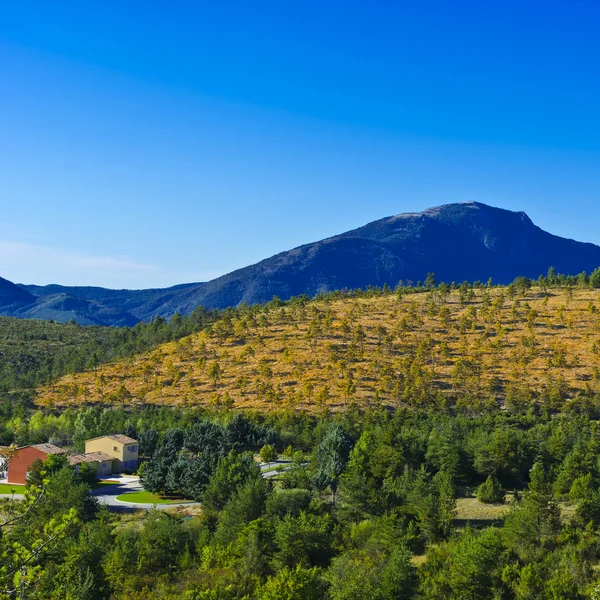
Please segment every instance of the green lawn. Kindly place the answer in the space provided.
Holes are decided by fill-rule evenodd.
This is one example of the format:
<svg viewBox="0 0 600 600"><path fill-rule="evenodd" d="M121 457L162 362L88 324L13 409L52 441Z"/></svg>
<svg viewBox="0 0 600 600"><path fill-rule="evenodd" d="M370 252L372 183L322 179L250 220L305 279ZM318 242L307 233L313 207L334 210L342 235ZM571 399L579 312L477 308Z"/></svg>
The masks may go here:
<svg viewBox="0 0 600 600"><path fill-rule="evenodd" d="M25 489L25 485L9 484L0 484L0 494L9 494L13 493L13 491L17 494L22 494Z"/></svg>
<svg viewBox="0 0 600 600"><path fill-rule="evenodd" d="M108 486L116 485L120 482L116 481L107 481L99 480L90 486L91 489L96 489Z"/></svg>
<svg viewBox="0 0 600 600"><path fill-rule="evenodd" d="M155 504L172 504L192 502L191 500L176 498L167 498L145 491L138 492L130 492L119 495L116 499L123 502Z"/></svg>

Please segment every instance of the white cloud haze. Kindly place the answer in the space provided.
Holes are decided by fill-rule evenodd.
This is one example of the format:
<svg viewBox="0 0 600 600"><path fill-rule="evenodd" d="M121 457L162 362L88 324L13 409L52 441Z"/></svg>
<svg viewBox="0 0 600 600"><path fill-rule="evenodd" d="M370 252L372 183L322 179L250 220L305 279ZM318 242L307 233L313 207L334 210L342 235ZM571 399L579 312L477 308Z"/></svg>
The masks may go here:
<svg viewBox="0 0 600 600"><path fill-rule="evenodd" d="M116 288L125 288L166 287L180 283L209 280L222 274L211 272L180 272L170 271L158 265L140 263L123 256L93 256L51 247L7 240L0 240L0 276L13 282L43 285L54 283L65 285L89 285Z"/></svg>

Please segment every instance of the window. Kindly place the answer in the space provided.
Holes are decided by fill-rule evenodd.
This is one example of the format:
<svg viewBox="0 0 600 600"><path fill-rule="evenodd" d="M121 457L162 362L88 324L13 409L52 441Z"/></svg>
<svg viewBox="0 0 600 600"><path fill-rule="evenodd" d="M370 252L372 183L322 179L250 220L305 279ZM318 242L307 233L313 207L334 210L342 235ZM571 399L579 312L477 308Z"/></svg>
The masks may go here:
<svg viewBox="0 0 600 600"><path fill-rule="evenodd" d="M113 452L114 450L115 452L119 450L118 449L115 445L113 448Z"/></svg>

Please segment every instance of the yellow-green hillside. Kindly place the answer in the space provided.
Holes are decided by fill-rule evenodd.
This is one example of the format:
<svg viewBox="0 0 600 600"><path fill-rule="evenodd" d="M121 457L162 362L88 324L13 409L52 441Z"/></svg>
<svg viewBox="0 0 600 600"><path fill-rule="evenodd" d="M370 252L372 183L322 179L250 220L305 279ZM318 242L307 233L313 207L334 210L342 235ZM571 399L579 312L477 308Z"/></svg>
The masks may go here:
<svg viewBox="0 0 600 600"><path fill-rule="evenodd" d="M600 292L588 289L543 291L536 288L516 294L512 288L483 288L449 292L436 291L400 296L392 294L324 300L252 309L232 318L226 316L207 331L160 347L150 352L94 371L68 376L38 391L38 404L46 405L80 404L85 402L226 405L266 410L292 406L313 411L343 408L349 404L398 406L403 404L422 406L434 402L458 402L470 406L519 403L535 398L558 407L578 393L593 396L600 388Z"/></svg>

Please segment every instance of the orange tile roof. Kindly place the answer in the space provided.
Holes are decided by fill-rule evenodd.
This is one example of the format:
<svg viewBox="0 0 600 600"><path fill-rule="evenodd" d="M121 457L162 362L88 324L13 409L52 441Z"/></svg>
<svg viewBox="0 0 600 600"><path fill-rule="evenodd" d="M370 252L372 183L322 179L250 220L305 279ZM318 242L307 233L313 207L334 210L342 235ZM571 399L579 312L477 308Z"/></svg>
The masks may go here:
<svg viewBox="0 0 600 600"><path fill-rule="evenodd" d="M118 442L124 445L133 444L137 444L138 441L122 434L112 434L110 435L106 435L100 436L87 440L87 442L104 438L108 438Z"/></svg>
<svg viewBox="0 0 600 600"><path fill-rule="evenodd" d="M137 440L122 434L115 434L108 436L108 437L116 441L123 443L124 445L133 444L138 444Z"/></svg>
<svg viewBox="0 0 600 600"><path fill-rule="evenodd" d="M103 452L98 451L85 454L76 454L69 457L69 465L75 465L80 464L84 462L89 463L109 461L115 460L115 458Z"/></svg>
<svg viewBox="0 0 600 600"><path fill-rule="evenodd" d="M52 455L65 454L67 451L54 445L49 443L43 443L39 444L31 445L31 447L36 449L48 455Z"/></svg>

